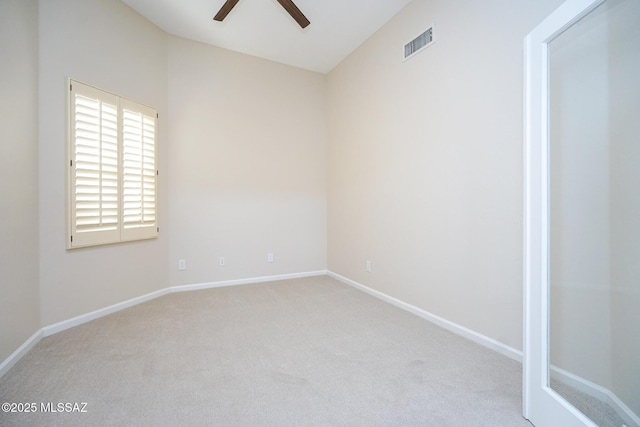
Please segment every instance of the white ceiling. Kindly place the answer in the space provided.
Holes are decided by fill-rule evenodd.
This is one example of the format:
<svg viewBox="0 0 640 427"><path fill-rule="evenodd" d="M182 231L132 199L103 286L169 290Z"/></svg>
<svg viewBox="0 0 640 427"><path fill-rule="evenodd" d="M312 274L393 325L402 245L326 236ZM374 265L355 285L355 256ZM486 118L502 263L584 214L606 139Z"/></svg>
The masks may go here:
<svg viewBox="0 0 640 427"><path fill-rule="evenodd" d="M213 17L226 0L121 0L126 4L170 34L259 57L326 74L388 21L412 0L294 0L297 6L312 23L305 29L301 29L276 0L240 0L223 22L214 21Z"/></svg>

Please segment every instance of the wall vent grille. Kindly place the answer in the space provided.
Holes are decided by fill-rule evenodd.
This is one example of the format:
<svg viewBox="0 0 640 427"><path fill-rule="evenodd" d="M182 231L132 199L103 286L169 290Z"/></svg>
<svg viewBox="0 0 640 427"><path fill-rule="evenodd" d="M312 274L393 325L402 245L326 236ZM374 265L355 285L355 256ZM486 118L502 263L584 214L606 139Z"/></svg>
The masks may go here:
<svg viewBox="0 0 640 427"><path fill-rule="evenodd" d="M413 56L427 47L433 43L434 39L433 26L408 43L404 47L404 58L405 60Z"/></svg>

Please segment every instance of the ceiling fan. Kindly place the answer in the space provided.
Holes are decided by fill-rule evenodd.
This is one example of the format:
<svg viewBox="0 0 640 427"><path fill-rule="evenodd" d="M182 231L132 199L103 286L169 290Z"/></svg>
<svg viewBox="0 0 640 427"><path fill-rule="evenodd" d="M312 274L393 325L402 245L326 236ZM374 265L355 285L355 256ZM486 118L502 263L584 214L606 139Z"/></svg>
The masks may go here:
<svg viewBox="0 0 640 427"><path fill-rule="evenodd" d="M292 0L277 0L283 7L302 28L305 28L311 23L293 2ZM227 0L218 12L213 19L217 21L223 21L239 0Z"/></svg>

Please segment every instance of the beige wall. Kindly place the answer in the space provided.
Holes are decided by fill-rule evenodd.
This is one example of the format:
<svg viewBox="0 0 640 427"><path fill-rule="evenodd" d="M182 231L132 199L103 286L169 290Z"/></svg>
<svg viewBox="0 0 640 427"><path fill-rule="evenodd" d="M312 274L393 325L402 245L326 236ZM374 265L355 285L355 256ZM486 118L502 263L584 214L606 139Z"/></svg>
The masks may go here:
<svg viewBox="0 0 640 427"><path fill-rule="evenodd" d="M0 175L0 363L40 328L40 316L38 286L38 192L37 99L38 69L38 2L33 0L0 0L0 56L2 63L0 67L0 156L2 163Z"/></svg>
<svg viewBox="0 0 640 427"><path fill-rule="evenodd" d="M534 2L500 0L491 2L431 0L415 0L328 75L328 105L330 128L328 209L328 268L332 271L490 337L516 349L522 349L522 181L523 37L562 2L558 0ZM436 43L410 60L402 62L402 46L434 22ZM372 274L364 271L367 258L373 262Z"/></svg>
<svg viewBox="0 0 640 427"><path fill-rule="evenodd" d="M327 135L325 99L325 76L284 65L177 38L172 36L169 41L170 171L169 189L170 209L170 281L172 285L194 284L225 280L314 271L326 269L326 155ZM178 259L186 259L187 270L178 272ZM274 253L274 263L267 263L267 252ZM218 257L225 257L225 267L218 266Z"/></svg>
<svg viewBox="0 0 640 427"><path fill-rule="evenodd" d="M167 66L166 35L119 0L41 0L39 13L40 83L39 89L40 215L40 281L42 324L47 325L136 297L168 286L167 180L168 158L167 138L168 118L166 102L167 83L166 72ZM67 89L66 82L68 76L155 107L159 110L159 155L160 163L159 196L160 238L155 240L65 251L66 227L66 122Z"/></svg>

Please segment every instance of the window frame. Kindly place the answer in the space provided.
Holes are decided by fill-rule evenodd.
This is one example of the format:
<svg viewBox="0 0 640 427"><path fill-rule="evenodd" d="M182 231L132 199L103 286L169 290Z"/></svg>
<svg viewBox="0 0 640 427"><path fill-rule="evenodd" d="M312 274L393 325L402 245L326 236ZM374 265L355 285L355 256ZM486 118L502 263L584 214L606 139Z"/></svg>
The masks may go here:
<svg viewBox="0 0 640 427"><path fill-rule="evenodd" d="M158 208L158 114L155 108L68 77L67 125L67 225L66 248L72 249L152 239L159 236ZM125 125L125 109L127 116Z"/></svg>

